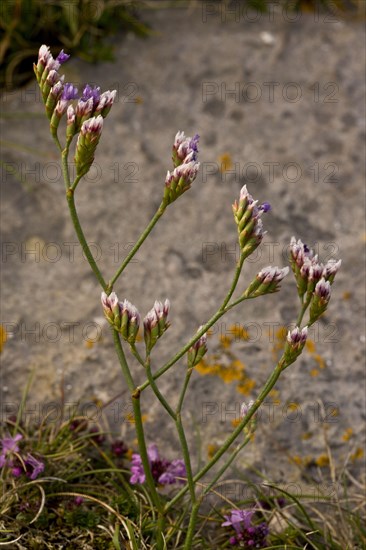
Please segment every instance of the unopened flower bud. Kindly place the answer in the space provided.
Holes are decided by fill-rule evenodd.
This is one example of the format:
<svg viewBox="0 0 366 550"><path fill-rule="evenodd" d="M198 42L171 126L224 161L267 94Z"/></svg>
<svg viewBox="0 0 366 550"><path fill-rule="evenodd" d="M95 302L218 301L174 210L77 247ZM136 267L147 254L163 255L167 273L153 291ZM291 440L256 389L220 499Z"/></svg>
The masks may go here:
<svg viewBox="0 0 366 550"><path fill-rule="evenodd" d="M100 114L105 118L109 112L114 102L117 92L116 90L111 91L107 90L109 91L104 92L101 94L97 105L93 114Z"/></svg>
<svg viewBox="0 0 366 550"><path fill-rule="evenodd" d="M301 353L305 345L308 333L308 327L306 326L302 329L295 327L292 331L288 331L287 340L284 352L284 358L287 366L294 362Z"/></svg>
<svg viewBox="0 0 366 550"><path fill-rule="evenodd" d="M199 135L197 133L193 138L189 137L186 137L184 132L178 132L175 137L175 140L173 146L173 151L172 158L174 166L176 167L184 163L197 160L198 148Z"/></svg>
<svg viewBox="0 0 366 550"><path fill-rule="evenodd" d="M115 292L112 292L109 296L104 292L102 292L101 299L102 304L105 316L110 324L116 327L120 326L121 322L121 313L118 298Z"/></svg>
<svg viewBox="0 0 366 550"><path fill-rule="evenodd" d="M342 261L340 260L330 259L324 267L323 273L322 275L326 281L329 281L331 285L332 284L337 273L341 265Z"/></svg>
<svg viewBox="0 0 366 550"><path fill-rule="evenodd" d="M243 295L245 297L254 297L270 293L273 293L278 291L280 287L280 283L283 279L289 272L289 268L287 267L281 269L276 266L274 267L270 266L261 270L254 279L246 290Z"/></svg>
<svg viewBox="0 0 366 550"><path fill-rule="evenodd" d="M131 344L131 345L135 343L139 328L140 322L140 315L136 307L127 300L126 299L120 304L121 316L121 322L119 331L124 339Z"/></svg>
<svg viewBox="0 0 366 550"><path fill-rule="evenodd" d="M76 132L76 124L75 122L76 118L75 111L72 105L68 105L70 106L67 109L67 123L66 132L67 144L71 144L70 143Z"/></svg>
<svg viewBox="0 0 366 550"><path fill-rule="evenodd" d="M90 167L94 160L94 154L102 132L103 124L103 118L100 114L98 117L93 117L85 121L82 125L77 142L75 156L75 161L77 176L81 177L89 171Z"/></svg>
<svg viewBox="0 0 366 550"><path fill-rule="evenodd" d="M160 301L155 301L154 306L148 313L145 317L143 321L144 327L144 336L146 347L147 352L149 353L156 342L162 335L166 331L170 324L167 320L170 308L170 304L169 300L165 300L164 305Z"/></svg>
<svg viewBox="0 0 366 550"><path fill-rule="evenodd" d="M309 324L311 325L326 311L331 295L331 283L323 278L316 284L314 291L312 299L310 305L310 315Z"/></svg>
<svg viewBox="0 0 366 550"><path fill-rule="evenodd" d="M191 347L188 351L187 355L188 357L188 367L192 367L196 366L207 352L207 333L204 333ZM197 332L201 332L202 326L200 326Z"/></svg>
<svg viewBox="0 0 366 550"><path fill-rule="evenodd" d="M261 206L258 206L258 201L253 199L253 198L248 191L246 185L244 185L241 190L239 200L234 202L233 207L234 218L237 225L240 246L242 255L246 258L258 247L262 240L265 233L263 230L263 224L260 218L263 213L269 211L270 207L269 203L265 203Z"/></svg>

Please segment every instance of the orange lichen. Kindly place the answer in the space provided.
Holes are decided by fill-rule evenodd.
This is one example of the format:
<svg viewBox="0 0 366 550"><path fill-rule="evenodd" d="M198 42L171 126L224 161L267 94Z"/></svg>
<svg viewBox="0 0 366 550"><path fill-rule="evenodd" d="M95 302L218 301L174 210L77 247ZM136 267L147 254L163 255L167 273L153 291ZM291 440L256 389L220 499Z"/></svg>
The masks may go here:
<svg viewBox="0 0 366 550"><path fill-rule="evenodd" d="M228 349L231 345L232 341L232 339L230 336L224 335L220 335L219 338L220 344L224 349Z"/></svg>
<svg viewBox="0 0 366 550"><path fill-rule="evenodd" d="M220 169L221 173L223 173L232 168L233 162L232 164L232 159L230 154L226 152L219 156Z"/></svg>
<svg viewBox="0 0 366 550"><path fill-rule="evenodd" d="M364 457L364 450L360 447L359 446L356 450L350 457L352 461L358 460Z"/></svg>
<svg viewBox="0 0 366 550"><path fill-rule="evenodd" d="M330 466L329 465L329 458L327 454L323 454L321 455L315 459L315 463L320 467Z"/></svg>
<svg viewBox="0 0 366 550"><path fill-rule="evenodd" d="M315 368L313 368L310 372L310 376L315 377L317 377L319 375L319 371Z"/></svg>
<svg viewBox="0 0 366 550"><path fill-rule="evenodd" d="M239 383L236 389L240 393L247 396L251 394L256 384L255 380L248 378Z"/></svg>
<svg viewBox="0 0 366 550"><path fill-rule="evenodd" d="M208 444L207 447L207 455L210 460L215 454L219 448L220 447L216 444Z"/></svg>
<svg viewBox="0 0 366 550"><path fill-rule="evenodd" d="M309 353L314 353L316 349L316 347L314 341L308 338L305 345L306 345L306 348Z"/></svg>
<svg viewBox="0 0 366 550"><path fill-rule="evenodd" d="M2 352L5 342L6 344L7 338L7 333L5 328L1 323L0 326L0 353Z"/></svg>
<svg viewBox="0 0 366 550"><path fill-rule="evenodd" d="M342 436L342 440L346 442L349 441L353 434L353 430L352 428L347 428Z"/></svg>
<svg viewBox="0 0 366 550"><path fill-rule="evenodd" d="M236 325L231 325L229 329L231 335L233 336L235 340L241 340L248 341L249 339L249 334L247 330L239 324L234 324Z"/></svg>

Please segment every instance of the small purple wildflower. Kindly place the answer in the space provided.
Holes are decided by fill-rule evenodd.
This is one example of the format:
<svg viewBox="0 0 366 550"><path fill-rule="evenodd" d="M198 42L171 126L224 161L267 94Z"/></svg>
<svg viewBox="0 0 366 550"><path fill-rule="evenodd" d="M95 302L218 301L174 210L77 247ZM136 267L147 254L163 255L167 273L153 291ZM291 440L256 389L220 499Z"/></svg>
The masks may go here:
<svg viewBox="0 0 366 550"><path fill-rule="evenodd" d="M155 482L158 484L164 485L173 484L179 482L185 483L184 481L177 478L186 478L186 471L184 461L180 459L175 460L171 462L166 459L161 459L156 445L150 445L148 449L148 456L151 472ZM144 483L146 479L140 454L134 453L132 456L131 476L130 481L131 484Z"/></svg>
<svg viewBox="0 0 366 550"><path fill-rule="evenodd" d="M45 466L43 462L39 460L38 460L30 454L29 455L29 452L24 461L26 468L27 469L26 474L31 480L35 480L38 476L38 475L44 471Z"/></svg>
<svg viewBox="0 0 366 550"><path fill-rule="evenodd" d="M61 65L67 61L70 57L71 56L67 54L66 55L62 49L56 59Z"/></svg>
<svg viewBox="0 0 366 550"><path fill-rule="evenodd" d="M62 99L67 100L73 100L78 98L78 89L70 83L65 83L61 97Z"/></svg>
<svg viewBox="0 0 366 550"><path fill-rule="evenodd" d="M229 543L234 546L238 544L241 548L244 544L244 548L264 548L267 544L266 538L269 532L268 525L264 522L258 525L253 525L252 520L256 510L232 510L230 515L224 516L226 520L221 526L229 526L233 527L236 533L235 536L231 536L229 539Z"/></svg>
<svg viewBox="0 0 366 550"><path fill-rule="evenodd" d="M111 445L111 450L114 455L118 457L120 457L126 454L128 450L128 448L122 440L115 440Z"/></svg>
<svg viewBox="0 0 366 550"><path fill-rule="evenodd" d="M88 83L84 88L81 98L82 101L87 101L88 99L92 99L93 101L93 110L95 109L99 102L100 98L100 87L96 87L96 85L93 89Z"/></svg>
<svg viewBox="0 0 366 550"><path fill-rule="evenodd" d="M272 208L269 202L265 202L258 208L261 210L265 213L271 210Z"/></svg>
<svg viewBox="0 0 366 550"><path fill-rule="evenodd" d="M76 498L75 496L74 503L77 507L78 506L82 505L84 501L84 498L80 496L77 496Z"/></svg>
<svg viewBox="0 0 366 550"><path fill-rule="evenodd" d="M20 434L17 434L13 437L9 435L0 440L1 446L2 447L0 455L0 468L6 466L12 466L12 460L11 455L19 452L19 447L18 442L24 437Z"/></svg>

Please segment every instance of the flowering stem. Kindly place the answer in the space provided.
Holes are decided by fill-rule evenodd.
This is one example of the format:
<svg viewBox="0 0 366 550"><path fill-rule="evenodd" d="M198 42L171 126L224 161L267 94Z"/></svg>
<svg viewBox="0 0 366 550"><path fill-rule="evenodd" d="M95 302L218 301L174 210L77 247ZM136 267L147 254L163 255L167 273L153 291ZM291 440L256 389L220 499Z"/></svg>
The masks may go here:
<svg viewBox="0 0 366 550"><path fill-rule="evenodd" d="M179 397L178 406L177 404L176 414L180 414L182 408L185 395L186 391L188 387L189 381L193 371L193 367L189 367L187 370L184 383Z"/></svg>
<svg viewBox="0 0 366 550"><path fill-rule="evenodd" d="M199 509L200 504L196 502L192 507L189 524L186 537L185 543L183 549L186 550L190 550L192 547L192 541L193 539L195 526Z"/></svg>
<svg viewBox="0 0 366 550"><path fill-rule="evenodd" d="M236 268L232 284L228 293L224 300L224 301L219 310L221 310L225 309L235 290L241 273L242 268L245 258L243 254L241 254L241 255Z"/></svg>
<svg viewBox="0 0 366 550"><path fill-rule="evenodd" d="M193 481L196 482L204 476L216 463L235 440L253 416L277 381L282 371L286 367L283 356L281 358L262 389L261 393L250 408L247 414L243 418L237 427L228 438L208 463L194 476ZM188 490L188 486L186 485L165 506L166 511L170 509Z"/></svg>
<svg viewBox="0 0 366 550"><path fill-rule="evenodd" d="M251 440L251 433L246 436L243 442L239 444L222 467L217 474L210 483L205 489L202 495L201 501L221 477L223 474L232 463L235 459L239 453L247 444Z"/></svg>
<svg viewBox="0 0 366 550"><path fill-rule="evenodd" d="M156 489L150 466L146 445L141 413L140 400L140 393L136 389L135 384L129 369L124 353L118 332L117 330L113 329L114 343L123 374L127 383L128 388L131 394L134 416L135 428L138 441L139 450L142 462L147 483L148 484L152 500L158 511L159 515L157 534L157 549L162 550L164 546L162 534L164 524L163 507Z"/></svg>
<svg viewBox="0 0 366 550"><path fill-rule="evenodd" d="M299 314L298 318L296 322L297 326L300 327L304 315L310 303L312 296L312 294L310 294L309 298L304 302L301 310Z"/></svg>
<svg viewBox="0 0 366 550"><path fill-rule="evenodd" d="M107 285L95 261L87 242L80 224L75 204L73 188L69 188L66 194L68 204L71 218L74 226L75 231L86 258L93 272L101 286L106 292Z"/></svg>
<svg viewBox="0 0 366 550"><path fill-rule="evenodd" d="M148 380L153 391L157 398L168 413L175 422L177 421L177 417L175 413L169 404L161 393L156 384L151 371L150 360L150 355L148 355L146 361L145 366Z"/></svg>
<svg viewBox="0 0 366 550"><path fill-rule="evenodd" d="M227 305L236 287L240 274L244 260L241 258L240 260L234 276L233 282L228 293L219 309L200 330L196 332L196 333L182 349L170 360L153 375L154 381L163 374L183 356L195 342L209 330L209 328L229 310L236 305L249 298L247 297L241 297L230 305ZM138 387L141 392L150 385L148 380Z"/></svg>
<svg viewBox="0 0 366 550"><path fill-rule="evenodd" d="M117 280L125 268L137 252L152 230L158 221L165 211L166 205L162 202L157 211L135 244L118 269L115 274L109 282L108 287L108 291L111 292L114 284Z"/></svg>

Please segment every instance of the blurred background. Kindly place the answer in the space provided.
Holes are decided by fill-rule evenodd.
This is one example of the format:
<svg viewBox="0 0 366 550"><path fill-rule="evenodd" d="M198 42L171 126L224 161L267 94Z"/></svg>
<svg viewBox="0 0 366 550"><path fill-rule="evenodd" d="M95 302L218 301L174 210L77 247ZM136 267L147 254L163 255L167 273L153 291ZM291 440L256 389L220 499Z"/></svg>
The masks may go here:
<svg viewBox="0 0 366 550"><path fill-rule="evenodd" d="M104 128L93 169L79 185L76 200L85 233L107 279L113 274L160 203L166 171L171 168L171 147L177 130L200 135L201 171L192 189L170 208L115 288L120 299L128 298L145 315L157 298L172 300L171 327L156 348L154 369L162 365L219 306L229 287L238 251L231 205L245 183L255 198L272 203L272 210L263 221L268 232L261 248L247 263L238 289L243 288L266 265L286 266L288 245L293 234L315 249L324 263L331 257L343 259L328 312L310 335L305 355L285 375L267 403L255 441L238 463L270 471L277 480L297 477L307 468L318 471L330 465L324 440L330 441L340 465L348 462L355 469L363 465L365 398L363 381L364 319L363 261L365 236L364 213L364 1L349 0L145 1L6 1L1 2L1 133L2 137L1 228L2 232L1 371L0 389L3 414L15 413L31 371L35 373L27 415L38 420L44 416L43 405L78 402L103 407L112 430L127 438L131 432L130 404L100 305L100 291L81 253L68 216L59 159L32 71L41 43L49 44L55 57L62 47L71 57L61 70L80 91L86 83L117 91L117 99ZM236 423L242 401L255 397L281 351L288 326L296 319L298 306L295 282L289 275L280 294L245 303L214 327L206 363L195 373L184 414L194 428L189 441L197 455L208 456ZM157 441L174 458L174 444L167 417L146 391L145 411L149 442ZM182 380L183 361L161 379L161 390L173 400ZM143 375L135 364L136 377Z"/></svg>

